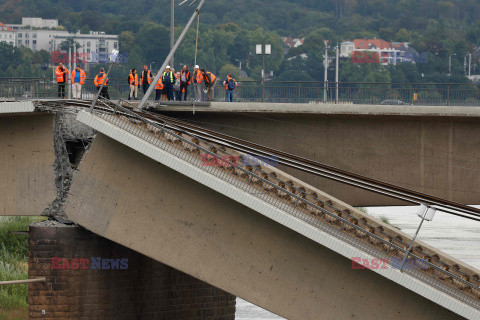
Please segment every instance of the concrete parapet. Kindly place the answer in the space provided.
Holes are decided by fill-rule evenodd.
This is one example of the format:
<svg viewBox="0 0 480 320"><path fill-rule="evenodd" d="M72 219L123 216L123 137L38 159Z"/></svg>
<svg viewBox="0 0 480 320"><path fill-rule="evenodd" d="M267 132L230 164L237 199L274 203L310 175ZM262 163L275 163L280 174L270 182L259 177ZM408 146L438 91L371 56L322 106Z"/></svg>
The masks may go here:
<svg viewBox="0 0 480 320"><path fill-rule="evenodd" d="M31 101L19 101L17 102L0 102L0 114L25 113L32 112L35 110L34 103Z"/></svg>

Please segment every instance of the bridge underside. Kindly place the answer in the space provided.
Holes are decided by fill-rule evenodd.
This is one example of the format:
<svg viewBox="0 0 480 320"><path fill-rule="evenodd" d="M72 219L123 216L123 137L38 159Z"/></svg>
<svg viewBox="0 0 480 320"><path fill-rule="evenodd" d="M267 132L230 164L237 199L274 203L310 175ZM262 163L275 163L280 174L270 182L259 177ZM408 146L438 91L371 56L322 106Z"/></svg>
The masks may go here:
<svg viewBox="0 0 480 320"><path fill-rule="evenodd" d="M54 121L55 115L44 113L16 113L14 114L0 114L0 180L0 215L40 215L55 199L57 195L54 170L55 157L54 146Z"/></svg>
<svg viewBox="0 0 480 320"><path fill-rule="evenodd" d="M66 207L68 218L97 234L127 247L289 319L455 319L459 316L436 304L369 270L351 270L352 261L221 194L99 133L75 175Z"/></svg>
<svg viewBox="0 0 480 320"><path fill-rule="evenodd" d="M320 162L342 169L432 195L466 204L480 204L480 136L477 131L480 124L480 117L466 116L417 115L403 116L391 114L381 115L385 110L375 115L362 114L320 113L295 113L291 110L282 112L256 112L248 111L226 112L216 112L197 110L195 114L190 111L173 111L161 112L169 116L180 118L213 130ZM399 201L366 191L361 191L345 185L281 166L282 170L354 206L382 206L407 204Z"/></svg>

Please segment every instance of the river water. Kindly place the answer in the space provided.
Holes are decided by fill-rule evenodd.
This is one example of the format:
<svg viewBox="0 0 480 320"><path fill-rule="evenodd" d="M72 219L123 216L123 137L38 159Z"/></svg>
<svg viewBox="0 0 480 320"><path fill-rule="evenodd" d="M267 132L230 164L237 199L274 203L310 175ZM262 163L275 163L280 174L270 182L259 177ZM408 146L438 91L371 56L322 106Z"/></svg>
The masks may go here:
<svg viewBox="0 0 480 320"><path fill-rule="evenodd" d="M417 238L456 258L465 262L480 270L480 222L471 221L441 212L437 212L432 222L425 221ZM388 219L390 224L399 228L404 232L413 236L420 222L420 218L416 215L417 207L377 207L367 209L368 213L377 217L384 217ZM285 319L266 311L241 299L237 299L237 305L236 320L272 320Z"/></svg>

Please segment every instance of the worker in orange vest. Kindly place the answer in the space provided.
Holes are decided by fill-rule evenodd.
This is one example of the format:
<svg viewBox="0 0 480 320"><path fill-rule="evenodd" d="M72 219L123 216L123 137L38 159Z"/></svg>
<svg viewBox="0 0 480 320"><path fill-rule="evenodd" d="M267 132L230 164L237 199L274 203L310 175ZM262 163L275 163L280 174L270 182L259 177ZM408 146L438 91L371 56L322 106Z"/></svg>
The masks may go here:
<svg viewBox="0 0 480 320"><path fill-rule="evenodd" d="M108 81L109 81L108 77L105 72L104 68L102 67L99 74L97 74L94 80L95 87L99 90L103 83L102 91L100 92L100 96L106 99L110 99L110 97L108 91Z"/></svg>
<svg viewBox="0 0 480 320"><path fill-rule="evenodd" d="M226 101L229 102L233 102L233 98L234 90L237 86L238 85L234 78L233 78L231 74L229 74L228 73L227 78L223 83L224 86L226 90Z"/></svg>
<svg viewBox="0 0 480 320"><path fill-rule="evenodd" d="M202 90L203 76L200 71L198 64L197 66L196 64L193 73L192 78L195 94L195 101L198 102L202 101Z"/></svg>
<svg viewBox="0 0 480 320"><path fill-rule="evenodd" d="M138 94L138 90L139 82L138 75L136 69L137 68L132 68L128 78L128 82L130 87L130 92L128 100L134 99L137 100Z"/></svg>
<svg viewBox="0 0 480 320"><path fill-rule="evenodd" d="M147 91L153 79L152 73L148 70L148 66L146 65L144 65L144 69L142 72L141 83L143 90L144 95Z"/></svg>
<svg viewBox="0 0 480 320"><path fill-rule="evenodd" d="M212 73L203 69L201 69L201 74L203 75L203 79L205 83L207 90L208 97L208 101L213 101L214 99L214 90L216 83L216 76Z"/></svg>
<svg viewBox="0 0 480 320"><path fill-rule="evenodd" d="M155 86L155 101L158 101L162 97L162 100L164 100L162 96L164 95L163 94L164 87L163 82L163 76L164 75L160 76L158 83Z"/></svg>
<svg viewBox="0 0 480 320"><path fill-rule="evenodd" d="M58 98L65 98L65 92L67 81L67 76L69 73L68 69L64 67L62 63L59 63L59 64L55 71L57 84L58 86Z"/></svg>
<svg viewBox="0 0 480 320"><path fill-rule="evenodd" d="M72 71L71 77L72 89L72 93L73 99L81 99L82 88L85 82L86 78L86 73L79 67L81 66L77 66L75 70Z"/></svg>

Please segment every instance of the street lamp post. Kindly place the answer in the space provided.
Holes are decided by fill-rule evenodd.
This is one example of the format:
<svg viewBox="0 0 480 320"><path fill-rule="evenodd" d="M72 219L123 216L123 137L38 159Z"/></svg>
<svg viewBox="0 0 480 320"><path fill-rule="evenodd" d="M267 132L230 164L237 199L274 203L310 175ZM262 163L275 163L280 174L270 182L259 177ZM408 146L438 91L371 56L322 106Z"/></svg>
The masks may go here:
<svg viewBox="0 0 480 320"><path fill-rule="evenodd" d="M414 245L415 241L422 226L424 221L432 221L435 215L436 211L437 210L433 208L423 204L421 204L417 213L418 216L422 219L419 225L410 245L406 252L404 257L401 263L400 271L403 272L403 270L407 261L409 255Z"/></svg>
<svg viewBox="0 0 480 320"><path fill-rule="evenodd" d="M451 54L449 57L449 71L448 75L450 78L451 74L452 60L452 56L456 56L456 54Z"/></svg>
<svg viewBox="0 0 480 320"><path fill-rule="evenodd" d="M258 55L262 55L262 75L261 96L261 101L264 102L265 100L265 55L271 55L271 44L264 44L266 45L261 44L257 44L256 47L256 54Z"/></svg>
<svg viewBox="0 0 480 320"><path fill-rule="evenodd" d="M325 46L324 65L324 95L323 99L325 103L327 100L327 91L328 73L328 41L325 41Z"/></svg>
<svg viewBox="0 0 480 320"><path fill-rule="evenodd" d="M468 76L471 76L471 70L472 54L470 53L467 55L469 56L468 69Z"/></svg>
<svg viewBox="0 0 480 320"><path fill-rule="evenodd" d="M339 102L339 47L337 42L336 51L336 72L335 83L336 81L335 87L336 91L335 96L335 101L337 105Z"/></svg>

